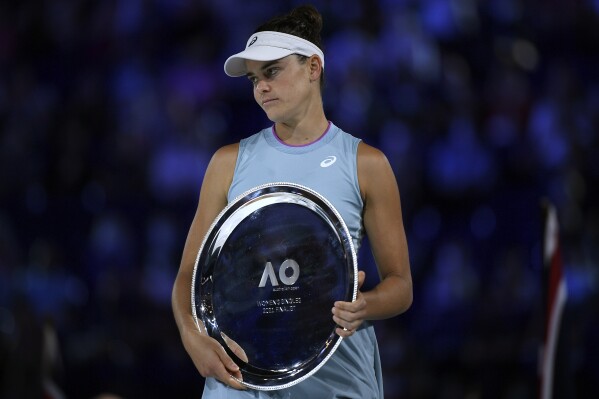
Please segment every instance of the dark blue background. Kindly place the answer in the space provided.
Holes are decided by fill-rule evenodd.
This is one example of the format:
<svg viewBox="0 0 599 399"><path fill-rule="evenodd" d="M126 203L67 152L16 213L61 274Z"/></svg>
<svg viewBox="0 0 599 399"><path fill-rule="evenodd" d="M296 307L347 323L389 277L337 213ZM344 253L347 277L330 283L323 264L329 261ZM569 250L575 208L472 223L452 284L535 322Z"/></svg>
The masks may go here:
<svg viewBox="0 0 599 399"><path fill-rule="evenodd" d="M343 129L386 151L399 183L414 282L414 306L404 315L377 323L387 398L534 398L542 330L541 199L548 198L558 207L569 296L562 335L566 355L558 368L563 398L591 397L599 377L598 314L599 46L598 1L438 0L316 1L325 19L326 86L324 96L327 116ZM222 66L227 56L240 50L258 23L299 3L294 1L171 0L91 1L2 1L0 13L0 397L35 397L42 365L42 325L53 326L58 343L51 367L53 379L69 398L90 398L105 391L129 398L199 397L204 383L182 347L170 310L170 293L206 166L214 150L270 125L253 100L249 81L225 77ZM363 251L360 265L368 270L367 287L376 281L372 259Z"/></svg>

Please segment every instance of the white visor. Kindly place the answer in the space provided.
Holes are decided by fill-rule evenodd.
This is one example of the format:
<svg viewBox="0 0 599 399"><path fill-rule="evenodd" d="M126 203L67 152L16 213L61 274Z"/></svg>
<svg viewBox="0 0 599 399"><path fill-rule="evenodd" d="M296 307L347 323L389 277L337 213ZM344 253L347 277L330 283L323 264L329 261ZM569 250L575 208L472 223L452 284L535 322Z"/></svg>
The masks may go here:
<svg viewBox="0 0 599 399"><path fill-rule="evenodd" d="M229 57L224 64L224 70L226 74L232 77L245 76L247 72L245 64L245 60L263 61L270 61L277 60L292 54L298 54L309 57L313 55L318 55L324 69L324 54L318 47L309 41L296 36L284 33L271 31L262 31L254 34L248 39L245 50Z"/></svg>

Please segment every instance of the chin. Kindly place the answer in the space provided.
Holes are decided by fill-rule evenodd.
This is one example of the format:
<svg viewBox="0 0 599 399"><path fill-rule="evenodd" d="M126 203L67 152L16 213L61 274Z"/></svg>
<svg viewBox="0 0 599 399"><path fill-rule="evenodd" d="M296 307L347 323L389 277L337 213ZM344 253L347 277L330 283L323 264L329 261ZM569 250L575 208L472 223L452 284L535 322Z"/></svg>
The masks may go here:
<svg viewBox="0 0 599 399"><path fill-rule="evenodd" d="M266 112L266 115L268 119L274 123L279 123L284 121L284 118L280 115L273 113Z"/></svg>

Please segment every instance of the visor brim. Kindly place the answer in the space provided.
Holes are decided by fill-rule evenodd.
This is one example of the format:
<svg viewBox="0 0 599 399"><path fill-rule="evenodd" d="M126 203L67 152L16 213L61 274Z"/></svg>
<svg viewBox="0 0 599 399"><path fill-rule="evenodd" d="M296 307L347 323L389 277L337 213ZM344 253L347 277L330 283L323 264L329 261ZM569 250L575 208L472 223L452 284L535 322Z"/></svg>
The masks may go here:
<svg viewBox="0 0 599 399"><path fill-rule="evenodd" d="M247 69L245 63L246 60L261 61L274 61L285 57L293 53L291 50L268 46L259 46L255 47L251 47L239 53L230 56L226 61L224 65L224 70L227 75L233 77L243 76L247 74Z"/></svg>

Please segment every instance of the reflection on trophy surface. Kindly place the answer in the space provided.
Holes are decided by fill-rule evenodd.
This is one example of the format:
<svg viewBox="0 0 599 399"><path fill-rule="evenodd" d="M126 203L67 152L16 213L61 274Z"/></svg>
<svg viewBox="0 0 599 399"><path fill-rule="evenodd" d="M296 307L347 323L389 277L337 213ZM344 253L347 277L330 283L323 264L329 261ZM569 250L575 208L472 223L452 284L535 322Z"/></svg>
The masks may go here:
<svg viewBox="0 0 599 399"><path fill-rule="evenodd" d="M304 187L287 183L280 183L255 188L229 205L219 216L208 233L198 256L192 290L194 314L198 323L203 323L208 333L222 344L241 369L245 385L258 389L274 389L295 384L315 372L333 353L341 339L334 331L336 327L329 311L336 300L352 300L356 294L356 260L350 236L341 218L325 199Z"/></svg>

